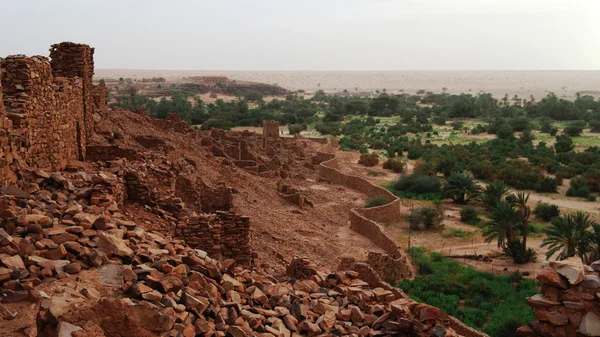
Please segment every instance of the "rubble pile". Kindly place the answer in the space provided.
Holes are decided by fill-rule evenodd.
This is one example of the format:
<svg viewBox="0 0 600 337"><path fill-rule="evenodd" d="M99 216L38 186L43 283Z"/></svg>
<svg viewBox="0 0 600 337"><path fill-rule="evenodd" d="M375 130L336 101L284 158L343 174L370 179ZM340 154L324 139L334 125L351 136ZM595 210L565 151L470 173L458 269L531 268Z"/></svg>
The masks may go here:
<svg viewBox="0 0 600 337"><path fill-rule="evenodd" d="M531 322L517 330L517 335L534 337L541 336L600 336L600 261L594 262L591 266L584 266L580 257L573 257L562 261L554 261L536 275L536 279L542 283L541 294L537 294L527 299L528 304L535 309L535 314L537 321Z"/></svg>
<svg viewBox="0 0 600 337"><path fill-rule="evenodd" d="M126 219L120 210L122 177L108 171L47 172L39 170L30 172L21 187L14 185L3 188L0 203L1 218L0 233L0 278L3 305L27 300L41 303L37 319L38 336L69 336L65 332L98 333L99 326L77 325L78 315L87 306L120 306L126 315L131 315L148 336L248 336L282 336L331 334L360 336L395 335L454 336L455 332L443 326L445 316L439 309L411 301L400 292L382 288L372 288L352 271L326 273L305 260L298 259L290 264L297 267L290 273L295 277L278 280L260 271L260 264L251 269L231 259L215 260L204 251L191 248L183 241L141 228L136 222ZM101 299L93 290L85 290L85 302L80 298L51 297L36 290L37 286L78 273L86 269L107 267L115 268L122 284L112 298ZM99 324L104 336L122 336ZM231 237L234 230L224 225L224 237ZM13 316L13 312L5 308L6 317ZM227 213L220 213L222 218L233 217ZM234 247L225 238L224 245Z"/></svg>

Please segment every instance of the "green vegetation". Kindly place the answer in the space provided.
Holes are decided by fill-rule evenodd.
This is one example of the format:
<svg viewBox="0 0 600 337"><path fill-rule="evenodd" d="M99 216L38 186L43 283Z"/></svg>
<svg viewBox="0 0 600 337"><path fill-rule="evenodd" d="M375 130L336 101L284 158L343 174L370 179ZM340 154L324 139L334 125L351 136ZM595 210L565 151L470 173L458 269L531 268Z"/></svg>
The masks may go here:
<svg viewBox="0 0 600 337"><path fill-rule="evenodd" d="M410 228L414 230L429 229L435 228L440 226L443 220L443 213L441 209L434 207L428 206L412 209L410 214L406 216L410 227Z"/></svg>
<svg viewBox="0 0 600 337"><path fill-rule="evenodd" d="M380 196L372 198L371 198L367 200L364 207L366 208L370 208L384 205L389 203L388 198L385 196Z"/></svg>
<svg viewBox="0 0 600 337"><path fill-rule="evenodd" d="M600 259L600 225L593 221L588 214L579 211L575 213L557 217L553 220L550 227L547 231L547 237L543 242L542 246L547 246L549 251L545 254L548 258L558 253L557 258L560 260L575 256L581 257L584 262L588 264L599 259Z"/></svg>
<svg viewBox="0 0 600 337"><path fill-rule="evenodd" d="M557 205L541 202L539 202L533 212L536 217L546 222L550 221L554 218L560 215L560 210L558 206Z"/></svg>
<svg viewBox="0 0 600 337"><path fill-rule="evenodd" d="M441 197L441 180L435 176L428 176L417 174L410 175L401 177L389 187L393 193L400 197L413 198L425 200L439 200Z"/></svg>
<svg viewBox="0 0 600 337"><path fill-rule="evenodd" d="M534 280L524 279L519 274L498 276L490 273L482 272L470 267L466 267L451 259L446 258L438 253L428 253L422 248L413 248L410 252L412 260L420 275L413 280L404 280L400 283L399 287L414 299L438 307L447 313L456 317L467 325L479 329L493 337L511 336L517 327L535 319L532 308L527 305L525 298L538 293Z"/></svg>

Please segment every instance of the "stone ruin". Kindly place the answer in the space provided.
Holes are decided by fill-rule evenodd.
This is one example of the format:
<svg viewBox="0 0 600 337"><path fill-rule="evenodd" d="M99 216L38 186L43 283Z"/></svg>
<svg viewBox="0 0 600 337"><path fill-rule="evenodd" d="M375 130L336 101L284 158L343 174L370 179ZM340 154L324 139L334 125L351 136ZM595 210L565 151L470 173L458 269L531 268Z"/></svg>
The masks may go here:
<svg viewBox="0 0 600 337"><path fill-rule="evenodd" d="M535 337L558 336L562 337L579 336L600 336L600 261L594 262L589 266L585 266L579 257L572 257L562 261L552 261L536 275L536 279L542 283L541 294L537 294L527 299L528 304L533 308L537 320L519 328L516 333L518 336Z"/></svg>
<svg viewBox="0 0 600 337"><path fill-rule="evenodd" d="M94 49L86 45L67 42L53 45L50 51L51 59L41 56L28 57L23 55L15 55L4 58L0 64L0 146L2 158L0 162L0 185L6 185L17 181L20 169L26 166L36 169L63 170L69 161L86 159L86 140L93 134L94 122L94 115L104 113L106 109L106 91L103 85L94 86L92 82Z"/></svg>
<svg viewBox="0 0 600 337"><path fill-rule="evenodd" d="M272 139L274 138L276 139L280 137L280 132L279 128L280 124L278 121L269 121L265 120L264 122L263 120L263 147L266 147L268 139Z"/></svg>

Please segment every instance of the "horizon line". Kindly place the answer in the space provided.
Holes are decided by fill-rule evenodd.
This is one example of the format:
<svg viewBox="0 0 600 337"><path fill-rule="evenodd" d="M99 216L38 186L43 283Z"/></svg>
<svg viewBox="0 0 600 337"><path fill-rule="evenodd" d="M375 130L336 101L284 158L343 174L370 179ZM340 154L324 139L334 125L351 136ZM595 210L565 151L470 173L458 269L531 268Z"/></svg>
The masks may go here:
<svg viewBox="0 0 600 337"><path fill-rule="evenodd" d="M452 72L471 71L475 72L494 71L502 72L515 71L537 71L541 72L558 71L580 71L591 72L600 71L600 69L399 69L391 70L393 69L381 70L345 70L341 69L335 70L311 70L307 69L287 70L265 70L257 69L251 70L229 69L159 69L137 68L97 68L94 70L110 70L151 71L177 71L181 72L188 71L224 72L409 72L413 71L420 72L433 72L438 71L445 72L443 71Z"/></svg>

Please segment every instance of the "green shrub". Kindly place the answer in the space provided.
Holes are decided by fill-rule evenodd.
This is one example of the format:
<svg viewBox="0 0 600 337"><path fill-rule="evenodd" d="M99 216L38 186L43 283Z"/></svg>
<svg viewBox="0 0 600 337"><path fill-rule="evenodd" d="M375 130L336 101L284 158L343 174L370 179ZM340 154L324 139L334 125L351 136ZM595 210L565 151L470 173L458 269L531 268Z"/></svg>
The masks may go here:
<svg viewBox="0 0 600 337"><path fill-rule="evenodd" d="M567 190L566 195L571 197L575 197L588 198L590 195L590 191L588 187L586 186L585 181L581 178L572 178L570 181L570 188Z"/></svg>
<svg viewBox="0 0 600 337"><path fill-rule="evenodd" d="M463 128L464 124L464 122L460 121L453 121L451 124L453 130L461 130Z"/></svg>
<svg viewBox="0 0 600 337"><path fill-rule="evenodd" d="M301 132L302 131L307 130L307 124L289 124L288 127L289 132L291 135L300 134Z"/></svg>
<svg viewBox="0 0 600 337"><path fill-rule="evenodd" d="M462 222L469 223L469 224L476 223L479 219L479 213L475 207L471 206L466 206L460 210L460 217Z"/></svg>
<svg viewBox="0 0 600 337"><path fill-rule="evenodd" d="M380 206L385 205L389 203L389 201L387 197L382 195L383 196L378 196L367 200L364 207L366 208L370 208Z"/></svg>
<svg viewBox="0 0 600 337"><path fill-rule="evenodd" d="M410 227L415 230L424 229L429 229L440 226L443 220L443 212L439 209L434 207L428 206L412 209L410 214L407 217Z"/></svg>
<svg viewBox="0 0 600 337"><path fill-rule="evenodd" d="M542 202L538 202L538 203L533 212L535 216L542 220L546 222L550 222L553 218L559 216L560 214L560 210L558 206L556 205Z"/></svg>
<svg viewBox="0 0 600 337"><path fill-rule="evenodd" d="M556 193L558 184L556 179L548 177L544 177L538 184L536 184L534 189L538 192L549 193Z"/></svg>
<svg viewBox="0 0 600 337"><path fill-rule="evenodd" d="M405 164L402 160L394 158L390 158L385 161L382 168L390 170L396 173L400 173L404 171Z"/></svg>
<svg viewBox="0 0 600 337"><path fill-rule="evenodd" d="M417 174L414 174L406 176L400 177L393 185L392 189L399 191L409 192L415 194L415 195L433 193L440 193L441 187L441 183L440 179L436 176L428 176Z"/></svg>
<svg viewBox="0 0 600 337"><path fill-rule="evenodd" d="M376 166L379 162L379 157L377 153L375 152L371 152L373 153L362 153L358 162L360 164L369 167Z"/></svg>

